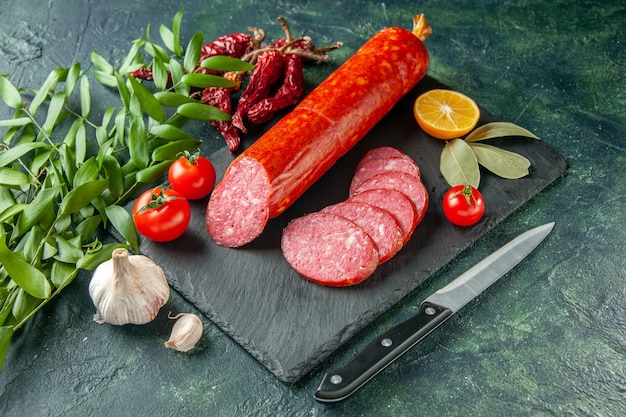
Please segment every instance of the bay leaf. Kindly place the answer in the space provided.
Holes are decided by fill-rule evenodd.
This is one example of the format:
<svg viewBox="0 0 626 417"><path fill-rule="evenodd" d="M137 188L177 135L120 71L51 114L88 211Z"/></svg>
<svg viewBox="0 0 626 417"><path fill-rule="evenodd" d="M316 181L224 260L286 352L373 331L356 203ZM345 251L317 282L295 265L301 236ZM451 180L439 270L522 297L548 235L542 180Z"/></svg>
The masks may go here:
<svg viewBox="0 0 626 417"><path fill-rule="evenodd" d="M477 189L480 181L480 172L478 162L474 153L467 143L460 139L454 139L447 142L441 154L440 161L440 169L441 173L450 186L469 184Z"/></svg>
<svg viewBox="0 0 626 417"><path fill-rule="evenodd" d="M516 179L524 177L529 174L530 161L526 158L519 154L486 144L476 143L470 143L470 147L474 153L479 164L498 176L508 179Z"/></svg>
<svg viewBox="0 0 626 417"><path fill-rule="evenodd" d="M480 141L494 138L514 136L521 136L541 140L531 132L513 123L507 122L493 122L481 126L475 129L469 134L466 136L465 141L468 143Z"/></svg>

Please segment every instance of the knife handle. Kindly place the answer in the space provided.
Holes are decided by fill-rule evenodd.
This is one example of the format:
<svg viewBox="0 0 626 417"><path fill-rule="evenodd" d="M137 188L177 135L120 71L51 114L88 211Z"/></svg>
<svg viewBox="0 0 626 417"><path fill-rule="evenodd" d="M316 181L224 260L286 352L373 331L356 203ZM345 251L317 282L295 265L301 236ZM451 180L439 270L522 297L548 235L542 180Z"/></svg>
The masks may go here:
<svg viewBox="0 0 626 417"><path fill-rule="evenodd" d="M449 318L452 314L452 310L425 301L421 306L419 312L411 318L383 333L371 342L351 361L343 367L325 374L319 386L314 395L315 399L321 402L326 403L341 401L355 392L385 368L429 334Z"/></svg>

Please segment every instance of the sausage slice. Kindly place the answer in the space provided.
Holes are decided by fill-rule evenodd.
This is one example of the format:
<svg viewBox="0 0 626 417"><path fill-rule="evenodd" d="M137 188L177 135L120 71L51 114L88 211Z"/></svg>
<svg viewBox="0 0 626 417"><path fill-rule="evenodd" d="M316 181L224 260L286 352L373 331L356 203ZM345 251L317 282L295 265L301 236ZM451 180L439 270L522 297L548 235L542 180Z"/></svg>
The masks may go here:
<svg viewBox="0 0 626 417"><path fill-rule="evenodd" d="M385 158L377 158L364 160L358 164L350 186L350 193L353 194L354 192L362 183L376 175L388 172L404 172L421 180L421 174L417 165L408 157L389 157Z"/></svg>
<svg viewBox="0 0 626 417"><path fill-rule="evenodd" d="M421 181L413 176L402 172L386 172L388 173L378 174L367 180L354 190L353 195L356 195L364 191L374 189L393 189L401 192L407 196L413 203L418 217L417 222L419 223L425 215L428 205L428 193L425 187Z"/></svg>
<svg viewBox="0 0 626 417"><path fill-rule="evenodd" d="M375 244L365 231L355 223L342 216L328 213L315 212L291 221L284 230L281 240L281 247L285 258L292 267L304 277L319 284L330 286L347 286L359 283L369 277L377 267L379 258Z"/></svg>
<svg viewBox="0 0 626 417"><path fill-rule="evenodd" d="M364 202L381 208L386 210L392 214L398 223L403 233L403 245L408 242L418 223L417 213L413 204L406 195L396 190L388 189L374 189L361 192L350 197L348 201L353 201Z"/></svg>
<svg viewBox="0 0 626 417"><path fill-rule="evenodd" d="M334 214L342 216L352 221L362 228L370 237L376 245L379 256L379 265L392 257L402 248L404 236L397 222L391 213L384 209L370 204L354 201L346 201L325 207L321 212Z"/></svg>

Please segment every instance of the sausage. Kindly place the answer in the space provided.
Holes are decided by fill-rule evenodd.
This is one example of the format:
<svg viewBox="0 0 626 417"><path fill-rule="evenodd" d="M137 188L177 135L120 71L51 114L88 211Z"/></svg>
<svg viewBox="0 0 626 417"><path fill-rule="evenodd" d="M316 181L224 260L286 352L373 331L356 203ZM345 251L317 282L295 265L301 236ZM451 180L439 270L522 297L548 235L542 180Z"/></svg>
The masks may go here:
<svg viewBox="0 0 626 417"><path fill-rule="evenodd" d="M369 277L377 267L379 258L377 250L372 240L363 229L353 222L342 216L327 213L315 212L291 221L284 230L281 240L281 247L285 258L292 267L304 277L317 283L328 286L347 286L357 284Z"/></svg>
<svg viewBox="0 0 626 417"><path fill-rule="evenodd" d="M370 237L376 246L379 258L379 264L384 263L395 255L403 246L404 236L396 220L391 213L386 210L376 206L366 203L348 200L344 202L339 203L328 206L321 210L322 213L329 213L339 215L345 217L360 226Z"/></svg>
<svg viewBox="0 0 626 417"><path fill-rule="evenodd" d="M384 209L391 213L397 222L403 234L403 245L408 242L418 224L418 216L414 206L407 196L397 190L385 189L373 189L351 196L348 201L355 201L367 203Z"/></svg>
<svg viewBox="0 0 626 417"><path fill-rule="evenodd" d="M422 16L415 16L413 32L397 27L383 29L366 42L361 48L300 102L293 110L281 119L260 138L233 161L224 174L223 184L214 190L208 204L206 217L207 229L213 240L219 245L236 247L252 241L262 232L267 220L281 214L331 167L335 162L349 150L407 93L424 77L428 66L428 53L422 41L431 33ZM258 172L246 174L247 178L239 174L246 169L253 169ZM232 196L234 183L237 187L237 196ZM231 219L238 216L242 221ZM216 225L219 221L226 225Z"/></svg>
<svg viewBox="0 0 626 417"><path fill-rule="evenodd" d="M364 182L376 175L383 173L394 171L404 172L421 180L421 174L417 165L410 158L392 157L386 158L377 158L365 160L358 164L349 189L351 194Z"/></svg>
<svg viewBox="0 0 626 417"><path fill-rule="evenodd" d="M355 189L353 195L355 195L367 190L376 189L393 189L401 192L407 196L413 204L416 211L418 224L423 218L427 209L429 200L427 190L421 181L413 176L402 172L394 172L392 171L376 175L362 183L359 187Z"/></svg>
<svg viewBox="0 0 626 417"><path fill-rule="evenodd" d="M396 148L388 146L383 146L375 148L368 151L361 160L360 163L366 162L371 159L389 158L392 157L407 158L413 162L414 162L410 157L400 150Z"/></svg>

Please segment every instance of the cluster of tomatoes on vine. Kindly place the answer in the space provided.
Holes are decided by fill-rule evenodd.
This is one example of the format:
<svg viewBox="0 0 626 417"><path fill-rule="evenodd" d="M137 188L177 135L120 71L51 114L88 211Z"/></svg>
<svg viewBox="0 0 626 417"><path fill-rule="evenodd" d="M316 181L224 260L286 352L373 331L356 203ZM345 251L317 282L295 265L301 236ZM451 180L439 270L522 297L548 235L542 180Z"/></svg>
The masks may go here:
<svg viewBox="0 0 626 417"><path fill-rule="evenodd" d="M186 152L173 162L168 171L168 184L147 190L139 196L133 207L132 214L133 221L138 232L149 239L158 242L165 242L174 240L181 236L188 227L191 216L191 208L188 200L197 200L207 197L213 189L216 181L216 174L213 164L207 159L201 156L199 151L193 154Z"/></svg>

